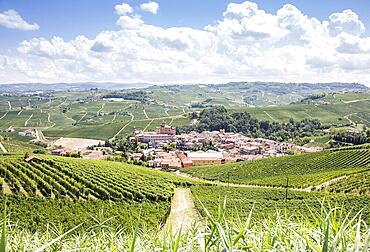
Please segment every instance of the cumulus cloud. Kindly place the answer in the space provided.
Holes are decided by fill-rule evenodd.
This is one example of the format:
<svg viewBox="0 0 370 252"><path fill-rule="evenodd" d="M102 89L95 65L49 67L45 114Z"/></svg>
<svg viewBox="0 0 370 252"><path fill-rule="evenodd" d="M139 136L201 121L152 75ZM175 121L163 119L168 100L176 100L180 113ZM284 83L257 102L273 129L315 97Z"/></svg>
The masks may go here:
<svg viewBox="0 0 370 252"><path fill-rule="evenodd" d="M121 3L123 4L119 4L115 6L115 10L118 15L124 15L128 13L132 13L133 11L132 7L129 4L125 3Z"/></svg>
<svg viewBox="0 0 370 252"><path fill-rule="evenodd" d="M127 29L135 29L137 28L144 23L142 19L141 21L141 18L137 16L132 17L128 16L121 16L116 23L118 25L122 27L120 28Z"/></svg>
<svg viewBox="0 0 370 252"><path fill-rule="evenodd" d="M19 55L0 55L0 76L7 82L23 81L27 78L31 81L56 82L67 81L160 82L220 82L244 80L256 80L297 82L336 81L363 82L370 79L370 37L364 37L365 26L354 12L347 10L333 14L324 20L306 15L292 4L284 5L275 13L269 13L259 8L257 4L247 1L239 4L230 3L219 20L201 29L186 27L174 27L164 28L148 24L139 16L127 11L118 11L119 15L117 22L120 30L100 32L95 38L88 38L82 35L68 42L59 36L51 39L37 38L24 41L18 46Z"/></svg>
<svg viewBox="0 0 370 252"><path fill-rule="evenodd" d="M1 12L0 15L0 26L3 26L7 28L14 29L25 30L23 31L37 30L40 28L38 24L35 23L31 24L27 22L21 17L17 11L13 10L6 10L8 11Z"/></svg>
<svg viewBox="0 0 370 252"><path fill-rule="evenodd" d="M144 11L151 12L153 14L157 14L157 12L159 8L159 4L156 2L151 1L151 2L144 3L140 5L140 8Z"/></svg>
<svg viewBox="0 0 370 252"><path fill-rule="evenodd" d="M340 13L334 13L329 16L329 21L328 26L330 34L335 36L336 35L343 32L355 35L361 35L366 29L363 23L359 19L358 15L351 10L347 9Z"/></svg>

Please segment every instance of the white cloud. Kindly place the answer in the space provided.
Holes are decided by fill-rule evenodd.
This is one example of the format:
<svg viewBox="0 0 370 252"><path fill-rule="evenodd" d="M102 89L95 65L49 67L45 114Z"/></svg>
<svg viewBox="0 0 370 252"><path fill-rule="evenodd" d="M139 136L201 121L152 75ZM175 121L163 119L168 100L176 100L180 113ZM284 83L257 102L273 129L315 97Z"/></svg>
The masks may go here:
<svg viewBox="0 0 370 252"><path fill-rule="evenodd" d="M366 29L363 23L359 19L358 15L351 10L347 9L340 13L334 13L329 16L329 21L328 25L329 31L331 35L336 35L342 32L343 32L355 35L361 35Z"/></svg>
<svg viewBox="0 0 370 252"><path fill-rule="evenodd" d="M0 76L4 82L33 81L51 82L94 81L133 82L219 82L245 80L288 81L305 82L340 81L359 82L370 81L370 38L363 35L365 28L358 16L350 10L332 14L325 21L306 15L293 5L284 5L275 13L269 13L259 8L257 4L250 2L245 2L240 4L230 3L220 19L202 30L186 27L176 27L164 28L145 23L141 17L128 12L121 12L116 24L122 29L114 31L103 31L94 38L88 38L82 35L68 42L58 36L51 39L36 38L22 42L18 47L18 55L0 55Z"/></svg>
<svg viewBox="0 0 370 252"><path fill-rule="evenodd" d="M128 13L132 13L133 11L132 7L129 4L125 3L121 3L123 4L119 4L115 6L115 10L118 15L124 15Z"/></svg>
<svg viewBox="0 0 370 252"><path fill-rule="evenodd" d="M38 24L35 23L31 24L22 19L22 18L19 14L19 13L14 10L6 10L8 11L1 12L0 15L0 26L3 26L7 28L13 29L17 29L26 31L33 30L37 30L40 28Z"/></svg>
<svg viewBox="0 0 370 252"><path fill-rule="evenodd" d="M120 28L127 29L133 29L137 28L144 23L142 19L141 21L141 18L137 16L132 17L128 16L121 16L116 23L118 25L122 27Z"/></svg>
<svg viewBox="0 0 370 252"><path fill-rule="evenodd" d="M159 4L156 2L151 1L151 2L144 3L140 5L140 7L143 11L147 11L152 13L153 14L157 14L157 12L159 8Z"/></svg>

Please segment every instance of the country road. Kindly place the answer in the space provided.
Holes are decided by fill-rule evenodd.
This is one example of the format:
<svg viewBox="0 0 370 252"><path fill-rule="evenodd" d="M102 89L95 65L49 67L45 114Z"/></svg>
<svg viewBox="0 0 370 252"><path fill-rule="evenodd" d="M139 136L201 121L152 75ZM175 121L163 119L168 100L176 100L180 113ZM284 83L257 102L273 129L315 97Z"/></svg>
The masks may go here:
<svg viewBox="0 0 370 252"><path fill-rule="evenodd" d="M169 230L171 227L173 233L178 233L181 229L181 232L186 232L186 230L190 229L193 225L202 226L201 217L197 210L195 206L191 192L189 188L176 188L174 195L171 202L171 210L163 230Z"/></svg>
<svg viewBox="0 0 370 252"><path fill-rule="evenodd" d="M0 120L4 118L8 113L10 111L6 111L8 112L4 112L6 113L1 117L0 116Z"/></svg>
<svg viewBox="0 0 370 252"><path fill-rule="evenodd" d="M24 126L27 127L29 120L31 120L33 116L33 114L30 115L30 116L25 122Z"/></svg>
<svg viewBox="0 0 370 252"><path fill-rule="evenodd" d="M197 181L214 185L243 188L253 188L274 189L286 189L286 187L276 186L268 186L256 185L244 184L230 183L218 181L213 181L189 175L190 174L183 173L179 171L178 170L175 174L179 176L191 179ZM324 183L317 185L307 187L303 188L296 188L290 187L287 189L294 191L311 192L315 190L321 190L335 182L346 178L349 176L342 176L329 180L324 182Z"/></svg>
<svg viewBox="0 0 370 252"><path fill-rule="evenodd" d="M131 124L134 119L135 118L133 114L130 113L131 119L131 120L122 127L111 139L108 139L111 141L121 133L127 126Z"/></svg>
<svg viewBox="0 0 370 252"><path fill-rule="evenodd" d="M8 152L5 148L3 144L0 142L0 149L1 149L3 153L8 153Z"/></svg>
<svg viewBox="0 0 370 252"><path fill-rule="evenodd" d="M149 119L150 119L147 114L144 108L143 112L146 118Z"/></svg>
<svg viewBox="0 0 370 252"><path fill-rule="evenodd" d="M101 108L97 111L97 116L99 116L100 112L104 109L105 105L105 104L106 103L102 104Z"/></svg>

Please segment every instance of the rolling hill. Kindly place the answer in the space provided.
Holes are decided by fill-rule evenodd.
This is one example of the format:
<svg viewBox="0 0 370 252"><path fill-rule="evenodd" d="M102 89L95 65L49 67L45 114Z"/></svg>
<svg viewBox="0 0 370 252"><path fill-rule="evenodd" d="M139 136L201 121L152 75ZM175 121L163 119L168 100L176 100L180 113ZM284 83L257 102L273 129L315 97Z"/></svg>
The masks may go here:
<svg viewBox="0 0 370 252"><path fill-rule="evenodd" d="M369 144L355 148L343 149L335 151L329 150L321 152L274 158L269 158L253 161L247 161L214 166L203 166L188 168L183 171L194 176L210 180L217 180L225 182L230 182L243 184L284 187L288 184L289 187L302 188L307 188L313 186L318 186L333 179L341 177L362 177L358 174L370 170L370 155ZM363 185L361 193L370 193L370 187Z"/></svg>

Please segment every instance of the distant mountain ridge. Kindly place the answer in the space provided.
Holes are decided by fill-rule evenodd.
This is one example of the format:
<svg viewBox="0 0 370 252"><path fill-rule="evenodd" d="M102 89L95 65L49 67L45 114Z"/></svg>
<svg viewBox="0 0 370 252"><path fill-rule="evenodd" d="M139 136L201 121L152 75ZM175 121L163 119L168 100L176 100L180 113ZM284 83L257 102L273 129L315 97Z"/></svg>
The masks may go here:
<svg viewBox="0 0 370 252"><path fill-rule="evenodd" d="M48 84L44 83L26 83L4 84L0 84L0 92L11 92L24 91L28 92L43 91L65 91L69 90L76 91L80 91L94 89L110 90L131 89L138 89L149 88L152 86L163 86L167 87L176 86L187 86L202 85L214 88L227 89L253 89L262 91L266 90L271 92L273 90L278 93L291 93L296 91L301 92L307 91L311 93L315 91L318 92L360 92L369 91L370 88L363 84L359 83L339 83L335 82L331 83L292 83L270 82L230 82L222 84L169 84L171 83L165 84L135 83L113 83L109 82L103 83L90 82L76 83L52 83Z"/></svg>

